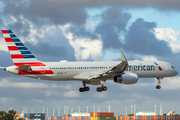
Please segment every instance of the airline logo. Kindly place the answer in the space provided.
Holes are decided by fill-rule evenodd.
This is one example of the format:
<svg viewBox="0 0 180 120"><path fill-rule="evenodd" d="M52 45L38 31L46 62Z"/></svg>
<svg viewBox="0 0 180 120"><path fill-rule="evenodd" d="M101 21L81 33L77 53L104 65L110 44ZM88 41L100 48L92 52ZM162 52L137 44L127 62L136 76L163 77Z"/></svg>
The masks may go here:
<svg viewBox="0 0 180 120"><path fill-rule="evenodd" d="M137 65L129 65L126 69L125 71L155 71L156 69L160 69L158 70L162 71L162 68L155 62L153 63L156 65L141 65L143 64Z"/></svg>
<svg viewBox="0 0 180 120"><path fill-rule="evenodd" d="M162 70L162 69L159 65L158 67L158 68L161 72ZM158 65L155 61L154 63L156 65Z"/></svg>
<svg viewBox="0 0 180 120"><path fill-rule="evenodd" d="M47 68L45 64L44 64L38 60L36 58L28 49L16 36L11 30L2 30L3 35L8 48L12 59L15 66L20 67L18 66L25 65L30 65L32 68L37 69L32 72L19 71L19 74L22 75L30 75L47 74L54 74L51 69L50 71L49 68Z"/></svg>

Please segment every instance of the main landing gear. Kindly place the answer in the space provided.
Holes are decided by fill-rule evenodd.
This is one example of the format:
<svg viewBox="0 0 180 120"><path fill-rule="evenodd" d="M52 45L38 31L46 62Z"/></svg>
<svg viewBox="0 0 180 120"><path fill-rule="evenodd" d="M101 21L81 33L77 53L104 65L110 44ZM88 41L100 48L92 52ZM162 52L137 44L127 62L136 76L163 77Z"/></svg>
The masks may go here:
<svg viewBox="0 0 180 120"><path fill-rule="evenodd" d="M98 92L106 91L107 89L107 87L105 86L101 86L103 87L97 87L96 91L97 89L97 93Z"/></svg>
<svg viewBox="0 0 180 120"><path fill-rule="evenodd" d="M102 86L105 84L106 80L105 79L101 79L100 83L101 85L101 87L97 87L96 91L97 89L97 93L98 92L106 91L107 89L107 87L106 86Z"/></svg>
<svg viewBox="0 0 180 120"><path fill-rule="evenodd" d="M160 82L161 84L160 80L164 78L158 78L160 77L157 78L158 82L156 88L157 89L161 89Z"/></svg>
<svg viewBox="0 0 180 120"><path fill-rule="evenodd" d="M86 82L85 81L81 81L83 82L83 86L85 87L79 88L80 93L81 92L89 91L91 89L88 87L86 87Z"/></svg>

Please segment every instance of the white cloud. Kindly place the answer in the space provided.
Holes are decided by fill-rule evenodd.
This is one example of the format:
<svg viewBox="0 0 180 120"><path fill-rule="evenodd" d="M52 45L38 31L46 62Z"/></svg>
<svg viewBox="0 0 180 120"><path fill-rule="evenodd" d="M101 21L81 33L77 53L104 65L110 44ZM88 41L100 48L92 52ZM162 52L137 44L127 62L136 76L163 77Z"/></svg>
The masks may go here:
<svg viewBox="0 0 180 120"><path fill-rule="evenodd" d="M161 85L163 89L174 90L180 89L180 77L174 77L172 78L171 76L170 78L166 78L163 80L161 80L162 85L161 83Z"/></svg>
<svg viewBox="0 0 180 120"><path fill-rule="evenodd" d="M95 92L97 93L93 94L93 97L98 98L106 98L108 96L107 93L108 92Z"/></svg>
<svg viewBox="0 0 180 120"><path fill-rule="evenodd" d="M180 46L179 48L180 44L179 37L180 37L180 33L179 29L178 31L176 31L171 28L157 28L155 29L155 33L156 37L160 40L163 40L169 43L169 45L171 48L173 52L173 53L177 53L180 52Z"/></svg>
<svg viewBox="0 0 180 120"><path fill-rule="evenodd" d="M0 104L6 104L13 103L14 99L14 98L1 97L0 98Z"/></svg>
<svg viewBox="0 0 180 120"><path fill-rule="evenodd" d="M75 97L80 97L80 96L79 92L70 90L70 91L64 93L63 96L66 97L70 98Z"/></svg>
<svg viewBox="0 0 180 120"><path fill-rule="evenodd" d="M142 60L147 61L158 61L158 59L153 56L146 56L142 58L144 59Z"/></svg>
<svg viewBox="0 0 180 120"><path fill-rule="evenodd" d="M51 89L60 88L68 90L71 90L73 87L70 85L64 85L50 84L46 84L39 82L40 83L26 82L11 82L6 79L2 79L0 82L0 87L7 87L5 88L9 87L24 88L28 89L31 88L40 88L41 89L46 88Z"/></svg>
<svg viewBox="0 0 180 120"><path fill-rule="evenodd" d="M97 39L93 39L93 40L89 38L75 38L71 32L65 30L68 29L70 26L70 24L67 24L63 26L59 26L59 27L63 32L64 35L68 40L69 38L69 42L71 46L75 49L75 56L77 60L84 60L90 58L90 57L95 60L99 60L99 59L102 55L102 44L103 44L100 37ZM89 27L92 27L92 23L90 23ZM86 25L87 29L88 28L87 26L89 25Z"/></svg>

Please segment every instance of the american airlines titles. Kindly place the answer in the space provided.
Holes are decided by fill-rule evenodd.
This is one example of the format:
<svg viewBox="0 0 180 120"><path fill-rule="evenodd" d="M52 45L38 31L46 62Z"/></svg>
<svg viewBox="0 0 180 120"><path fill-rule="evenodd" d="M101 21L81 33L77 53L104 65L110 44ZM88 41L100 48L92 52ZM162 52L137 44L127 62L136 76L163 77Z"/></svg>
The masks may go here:
<svg viewBox="0 0 180 120"><path fill-rule="evenodd" d="M152 65L145 65L139 64L141 65L129 65L125 71L155 71L156 68L158 68L158 66Z"/></svg>

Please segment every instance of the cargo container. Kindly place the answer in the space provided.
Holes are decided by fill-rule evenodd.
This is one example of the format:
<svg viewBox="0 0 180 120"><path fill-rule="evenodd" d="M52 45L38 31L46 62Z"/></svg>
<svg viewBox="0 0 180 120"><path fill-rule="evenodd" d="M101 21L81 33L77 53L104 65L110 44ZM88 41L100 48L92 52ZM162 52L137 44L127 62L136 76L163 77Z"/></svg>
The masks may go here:
<svg viewBox="0 0 180 120"><path fill-rule="evenodd" d="M116 120L116 117L98 117L98 120Z"/></svg>
<svg viewBox="0 0 180 120"><path fill-rule="evenodd" d="M98 117L91 117L91 120L98 120Z"/></svg>
<svg viewBox="0 0 180 120"><path fill-rule="evenodd" d="M136 116L131 116L131 120L136 120Z"/></svg>
<svg viewBox="0 0 180 120"><path fill-rule="evenodd" d="M125 116L124 120L129 120L129 116Z"/></svg>
<svg viewBox="0 0 180 120"><path fill-rule="evenodd" d="M124 120L124 117L122 116L120 116L120 120Z"/></svg>
<svg viewBox="0 0 180 120"><path fill-rule="evenodd" d="M108 112L92 112L91 115L93 117L114 117L114 113L110 112L112 113Z"/></svg>

